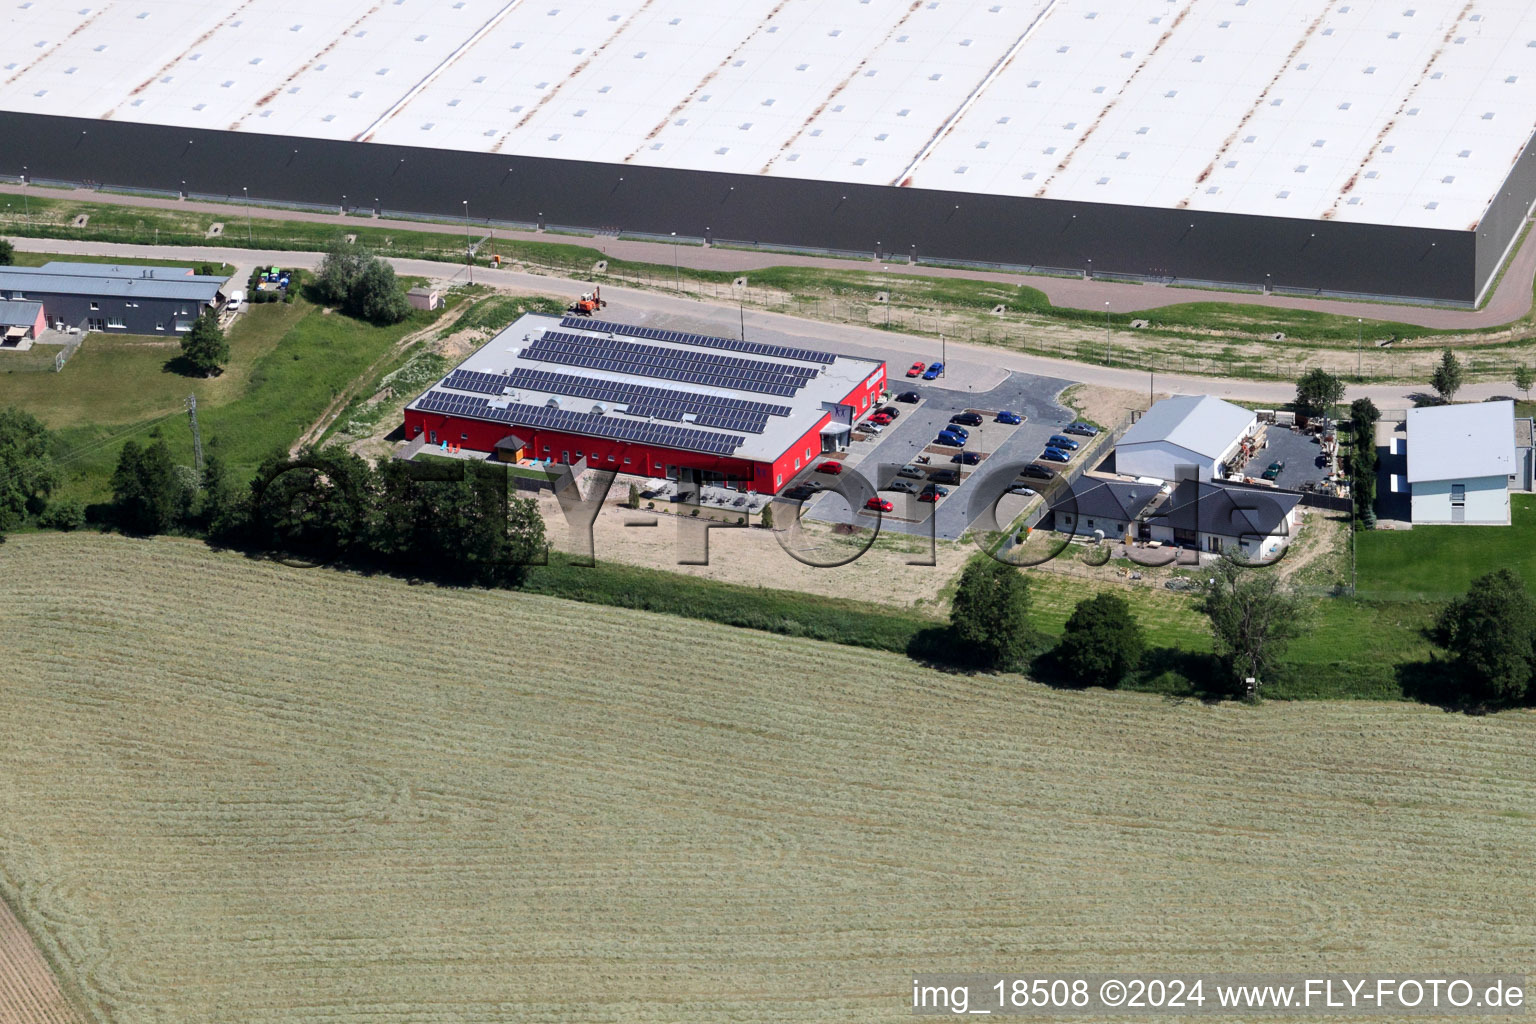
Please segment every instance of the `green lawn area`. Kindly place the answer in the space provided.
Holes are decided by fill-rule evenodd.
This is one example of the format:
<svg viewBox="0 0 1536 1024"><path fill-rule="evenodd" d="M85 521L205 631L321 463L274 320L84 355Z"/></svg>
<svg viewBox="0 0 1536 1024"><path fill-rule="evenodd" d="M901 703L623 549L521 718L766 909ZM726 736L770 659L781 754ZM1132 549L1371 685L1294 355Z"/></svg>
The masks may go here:
<svg viewBox="0 0 1536 1024"><path fill-rule="evenodd" d="M1403 339L1429 336L1447 332L1399 322L1365 319L1363 326L1353 317L1307 310L1255 306L1236 302L1198 302L1163 306L1123 315L1117 319L1128 323L1130 319L1145 318L1159 328L1174 330L1181 329L1277 332L1314 341L1355 342L1362 328L1366 339L1379 338L1391 334Z"/></svg>
<svg viewBox="0 0 1536 1024"><path fill-rule="evenodd" d="M1102 581L1087 577L1063 575L1046 570L1026 571L1031 593L1031 618L1036 628L1053 637L1059 637L1077 603L1106 590L1127 600L1150 645L1176 647L1192 651L1207 652L1212 648L1207 621L1187 595L1149 587L1126 586L1111 579L1113 570L1106 567L1094 571L1105 575Z"/></svg>
<svg viewBox="0 0 1536 1024"><path fill-rule="evenodd" d="M291 305L271 304L251 307L227 332L232 358L224 373L210 380L177 373L174 361L180 353L179 338L89 333L62 373L15 373L0 375L0 405L16 405L36 415L51 429L67 429L90 423L129 424L180 410L189 394L196 393L201 405L210 407L231 402L246 392L255 367L311 309L300 301Z"/></svg>
<svg viewBox="0 0 1536 1024"><path fill-rule="evenodd" d="M221 376L211 379L183 376L170 364L180 349L169 339L90 336L61 373L16 373L0 375L0 405L15 405L40 417L54 431L65 478L60 494L92 502L108 497L108 480L123 440L146 437L158 425L180 463L192 462L190 429L182 412L187 394L198 394L200 426L207 449L219 452L236 476L249 475L269 452L288 447L357 377L386 370L379 363L403 336L433 323L443 311L416 311L402 324L379 328L297 300L292 304L260 304L241 317L229 333L232 361Z"/></svg>
<svg viewBox="0 0 1536 1024"><path fill-rule="evenodd" d="M1394 599L1446 600L1464 593L1473 579L1500 568L1509 568L1520 574L1528 584L1536 584L1536 495L1515 494L1511 496L1512 524L1507 527L1471 526L1420 526L1408 531L1368 531L1357 535L1357 586L1359 594Z"/></svg>

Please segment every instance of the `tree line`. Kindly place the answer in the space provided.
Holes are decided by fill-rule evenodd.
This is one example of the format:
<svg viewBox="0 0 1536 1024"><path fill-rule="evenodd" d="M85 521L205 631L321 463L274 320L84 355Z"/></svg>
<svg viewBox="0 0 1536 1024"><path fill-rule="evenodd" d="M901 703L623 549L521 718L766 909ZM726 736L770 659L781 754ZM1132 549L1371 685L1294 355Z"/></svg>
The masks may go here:
<svg viewBox="0 0 1536 1024"><path fill-rule="evenodd" d="M1029 622L1030 594L1028 579L1019 568L991 558L975 558L963 570L951 608L950 628L956 647L980 668L1024 671L1075 685L1117 687L1143 668L1149 650L1144 632L1125 597L1105 591L1078 602L1067 621L1061 638L1052 645ZM1206 691L1217 696L1253 696L1248 680L1261 684L1277 675L1287 644L1304 629L1305 609L1300 598L1283 586L1273 571L1253 570L1232 556L1225 556L1211 568L1208 584L1198 606L1210 624L1216 666L1215 677L1204 681Z"/></svg>
<svg viewBox="0 0 1536 1024"><path fill-rule="evenodd" d="M1135 675L1155 672L1145 634L1126 598L1106 591L1079 601L1054 645L1030 624L1030 582L1020 569L989 558L974 558L962 573L952 605L948 642L957 659L980 669L1029 672L1038 678L1083 686L1118 687ZM1404 666L1409 696L1468 711L1536 704L1536 601L1523 580L1511 570L1502 569L1473 581L1466 594L1444 605L1428 635L1441 651L1430 662ZM1269 568L1251 568L1228 554L1213 565L1196 607L1206 617L1211 633L1213 655L1199 689L1208 696L1257 698L1264 684L1285 677L1284 656L1289 644L1307 629L1308 605Z"/></svg>
<svg viewBox="0 0 1536 1024"><path fill-rule="evenodd" d="M417 463L385 458L372 463L339 446L268 456L247 487L236 486L216 451L209 454L200 478L175 465L163 437L145 444L125 443L112 478L111 523L123 531L138 534L199 533L220 544L264 551L307 564L333 563L479 585L516 585L545 552L543 523L534 500L510 496L504 467L479 462Z"/></svg>

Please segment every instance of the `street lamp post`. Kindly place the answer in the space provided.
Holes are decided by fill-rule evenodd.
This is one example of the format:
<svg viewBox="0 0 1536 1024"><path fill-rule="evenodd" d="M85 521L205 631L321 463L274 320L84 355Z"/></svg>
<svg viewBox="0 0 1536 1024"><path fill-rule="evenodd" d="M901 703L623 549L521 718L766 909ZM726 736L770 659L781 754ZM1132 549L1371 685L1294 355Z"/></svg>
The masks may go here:
<svg viewBox="0 0 1536 1024"><path fill-rule="evenodd" d="M25 216L28 225L30 226L30 212L29 197L26 191L23 191ZM28 185L28 168L25 164L23 168L22 185Z"/></svg>
<svg viewBox="0 0 1536 1024"><path fill-rule="evenodd" d="M469 284L473 284L471 255L468 210L468 199L462 201L464 212L466 267L467 280Z"/></svg>
<svg viewBox="0 0 1536 1024"><path fill-rule="evenodd" d="M941 333L941 364L943 367L939 376L943 378L947 376L947 340L945 335Z"/></svg>
<svg viewBox="0 0 1536 1024"><path fill-rule="evenodd" d="M1363 318L1357 318L1357 381L1362 378L1362 355L1363 333Z"/></svg>
<svg viewBox="0 0 1536 1024"><path fill-rule="evenodd" d="M249 201L248 186L242 186L242 190L244 195L244 204L246 209L247 223L248 247L252 245L252 234L251 215Z"/></svg>
<svg viewBox="0 0 1536 1024"><path fill-rule="evenodd" d="M1110 301L1105 301L1105 360L1107 366L1110 362Z"/></svg>
<svg viewBox="0 0 1536 1024"><path fill-rule="evenodd" d="M676 291L680 292L680 273L678 260L677 235L676 231L672 231L671 234L673 244L674 256L674 286Z"/></svg>

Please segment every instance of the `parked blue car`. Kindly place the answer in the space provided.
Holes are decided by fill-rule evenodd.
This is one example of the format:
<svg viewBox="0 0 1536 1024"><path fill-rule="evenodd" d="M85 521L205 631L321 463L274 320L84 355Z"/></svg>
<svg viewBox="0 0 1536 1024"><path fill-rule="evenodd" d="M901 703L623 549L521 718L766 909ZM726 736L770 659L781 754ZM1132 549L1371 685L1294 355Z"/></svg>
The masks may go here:
<svg viewBox="0 0 1536 1024"><path fill-rule="evenodd" d="M930 365L923 374L922 379L931 381L938 378L944 370L944 364L941 362L937 362Z"/></svg>
<svg viewBox="0 0 1536 1024"><path fill-rule="evenodd" d="M941 432L950 433L968 440L969 434L967 429L958 425L950 424L943 427Z"/></svg>
<svg viewBox="0 0 1536 1024"><path fill-rule="evenodd" d="M951 447L962 448L966 445L966 439L946 431L939 434L933 443Z"/></svg>
<svg viewBox="0 0 1536 1024"><path fill-rule="evenodd" d="M1039 458L1051 462L1066 463L1071 461L1071 456L1069 453L1053 447L1046 447Z"/></svg>
<svg viewBox="0 0 1536 1024"><path fill-rule="evenodd" d="M1052 435L1047 442L1047 446L1053 447L1067 451L1076 451L1080 446L1078 442L1063 435Z"/></svg>
<svg viewBox="0 0 1536 1024"><path fill-rule="evenodd" d="M1004 410L997 413L996 422L1005 424L1016 425L1021 423L1022 419L1018 413L1008 410Z"/></svg>

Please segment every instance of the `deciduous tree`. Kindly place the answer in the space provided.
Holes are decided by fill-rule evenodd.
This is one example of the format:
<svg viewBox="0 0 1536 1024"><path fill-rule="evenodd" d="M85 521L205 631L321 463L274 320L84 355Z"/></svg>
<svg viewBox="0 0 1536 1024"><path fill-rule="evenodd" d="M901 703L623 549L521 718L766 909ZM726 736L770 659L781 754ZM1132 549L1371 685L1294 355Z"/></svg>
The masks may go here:
<svg viewBox="0 0 1536 1024"><path fill-rule="evenodd" d="M1466 595L1450 602L1442 612L1437 623L1437 640L1452 654L1454 668L1467 696L1504 703L1517 701L1530 695L1536 652L1536 605L1521 578L1509 569L1501 569L1473 581Z"/></svg>
<svg viewBox="0 0 1536 1024"><path fill-rule="evenodd" d="M1307 372L1298 380L1295 401L1297 411L1310 415L1324 415L1343 398L1345 387L1343 380L1321 368L1316 368Z"/></svg>
<svg viewBox="0 0 1536 1024"><path fill-rule="evenodd" d="M978 663L992 667L1008 668L1019 664L1033 642L1033 634L1028 622L1029 597L1027 580L1018 568L989 558L977 558L969 563L961 575L951 609L951 626L957 638L964 646L963 654L971 655Z"/></svg>
<svg viewBox="0 0 1536 1024"><path fill-rule="evenodd" d="M315 279L316 290L322 301L329 305L344 306L348 303L354 286L370 256L366 249L347 242L343 239L337 239L323 259Z"/></svg>
<svg viewBox="0 0 1536 1024"><path fill-rule="evenodd" d="M219 374L229 358L229 347L223 331L219 325L217 313L209 307L199 315L192 328L182 339L181 346L184 356L197 372L206 377Z"/></svg>
<svg viewBox="0 0 1536 1024"><path fill-rule="evenodd" d="M1247 569L1231 557L1224 556L1213 568L1213 581L1202 602L1202 609L1210 620L1215 652L1230 671L1234 687L1251 677L1261 683L1271 675L1289 641L1301 632L1302 606L1296 597L1284 589L1274 571Z"/></svg>
<svg viewBox="0 0 1536 1024"><path fill-rule="evenodd" d="M13 407L0 408L0 531L16 527L29 512L37 512L58 481L58 473L50 452L51 436L42 423L30 414Z"/></svg>
<svg viewBox="0 0 1536 1024"><path fill-rule="evenodd" d="M164 533L176 526L186 511L189 496L164 439L158 438L143 447L131 440L124 444L111 480L114 516L119 527L127 532L148 535Z"/></svg>
<svg viewBox="0 0 1536 1024"><path fill-rule="evenodd" d="M1115 687L1139 665L1144 649L1144 638L1141 628L1132 615L1129 603L1120 595L1102 593L1078 603L1067 621L1064 634L1056 650L1057 662L1067 675L1082 684Z"/></svg>
<svg viewBox="0 0 1536 1024"><path fill-rule="evenodd" d="M410 309L404 290L391 266L381 259L373 258L366 262L352 287L346 307L349 314L379 325L398 323L409 315Z"/></svg>
<svg viewBox="0 0 1536 1024"><path fill-rule="evenodd" d="M1432 373L1430 384L1440 395L1442 402L1451 403L1464 382L1464 372L1461 362L1452 350L1445 349L1440 362Z"/></svg>
<svg viewBox="0 0 1536 1024"><path fill-rule="evenodd" d="M1513 376L1513 382L1516 388L1522 391L1529 401L1531 389L1536 385L1536 371L1526 365L1516 366Z"/></svg>

